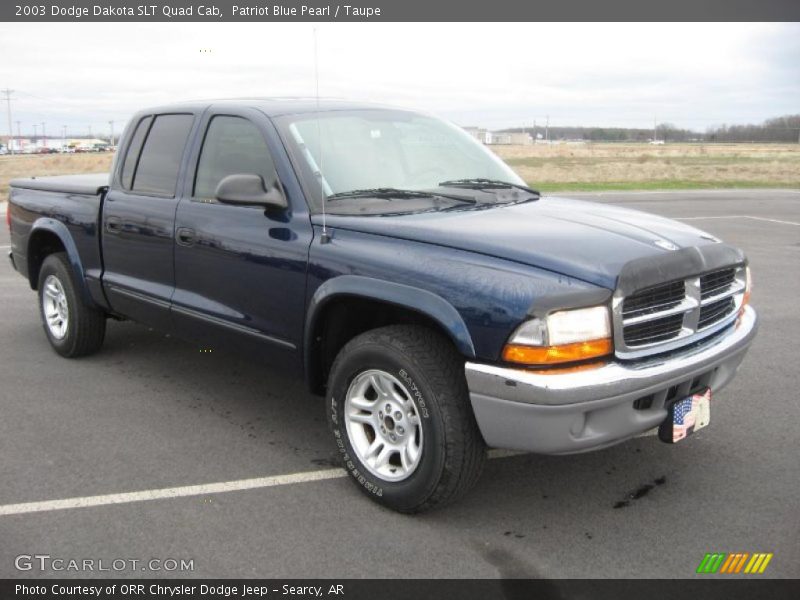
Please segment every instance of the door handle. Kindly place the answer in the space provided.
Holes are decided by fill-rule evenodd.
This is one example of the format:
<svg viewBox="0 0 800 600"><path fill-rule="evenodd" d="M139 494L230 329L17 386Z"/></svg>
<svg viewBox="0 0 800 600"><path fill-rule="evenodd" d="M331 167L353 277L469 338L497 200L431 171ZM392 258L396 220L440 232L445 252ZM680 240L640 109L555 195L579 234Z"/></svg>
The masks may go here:
<svg viewBox="0 0 800 600"><path fill-rule="evenodd" d="M122 224L119 218L113 217L108 217L106 221L106 231L109 233L115 234L119 233L122 229Z"/></svg>
<svg viewBox="0 0 800 600"><path fill-rule="evenodd" d="M191 246L195 243L196 239L196 235L194 229L181 227L177 229L176 235L177 243L184 246Z"/></svg>

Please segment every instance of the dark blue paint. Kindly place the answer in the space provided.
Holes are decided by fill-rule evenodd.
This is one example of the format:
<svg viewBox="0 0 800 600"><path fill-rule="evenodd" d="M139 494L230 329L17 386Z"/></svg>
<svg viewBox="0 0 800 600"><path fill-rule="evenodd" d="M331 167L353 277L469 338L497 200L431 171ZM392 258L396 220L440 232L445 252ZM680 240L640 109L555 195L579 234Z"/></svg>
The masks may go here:
<svg viewBox="0 0 800 600"><path fill-rule="evenodd" d="M528 316L540 310L607 302L622 266L631 260L666 252L653 243L662 238L684 247L709 243L696 229L662 218L630 210L550 197L513 206L386 217L327 216L331 242L322 244L320 215L310 215L303 191L315 182L300 182L270 117L317 109L313 102L244 100L210 105L201 103L167 107L162 112L192 112L196 122L185 151L175 198L135 195L121 190L116 162L107 196L11 188L12 246L16 267L26 275L28 246L35 241L35 230L46 229L59 236L94 300L104 306L106 295L115 313L213 345L231 343L290 369L301 370L321 311L330 303L358 296L398 305L426 315L447 332L463 356L496 362L510 333ZM258 208L194 202L191 187L206 125L215 114L242 115L258 125L268 144L290 208L282 213L270 213ZM190 244L175 243L178 228L194 233ZM361 106L324 103L323 110ZM106 230L110 219L120 225L114 234ZM133 121L162 111L155 109L138 114ZM125 148L130 131L126 130L120 148Z"/></svg>
<svg viewBox="0 0 800 600"><path fill-rule="evenodd" d="M387 217L328 216L328 224L335 229L340 228L461 249L509 260L572 276L602 287L615 288L617 275L624 264L632 259L668 253L653 243L659 239L665 239L683 247L713 243L701 237L696 229L662 217L628 209L576 200L549 197L538 200L490 209L473 210L467 208L444 212L424 213ZM315 223L321 224L320 217L315 217Z"/></svg>

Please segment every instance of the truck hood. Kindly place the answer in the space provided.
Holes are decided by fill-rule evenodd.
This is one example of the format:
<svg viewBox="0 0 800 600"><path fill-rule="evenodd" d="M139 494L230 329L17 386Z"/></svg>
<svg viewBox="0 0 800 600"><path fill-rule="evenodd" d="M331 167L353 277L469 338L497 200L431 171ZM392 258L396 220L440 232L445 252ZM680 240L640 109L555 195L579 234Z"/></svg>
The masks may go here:
<svg viewBox="0 0 800 600"><path fill-rule="evenodd" d="M536 201L510 205L479 206L455 210L387 216L355 216L327 215L327 225L331 227L439 245L501 258L552 271L610 289L614 288L622 267L631 260L667 254L675 250L719 242L713 236L679 222L636 210L591 202L554 197L544 197ZM320 215L314 215L315 224L321 224Z"/></svg>

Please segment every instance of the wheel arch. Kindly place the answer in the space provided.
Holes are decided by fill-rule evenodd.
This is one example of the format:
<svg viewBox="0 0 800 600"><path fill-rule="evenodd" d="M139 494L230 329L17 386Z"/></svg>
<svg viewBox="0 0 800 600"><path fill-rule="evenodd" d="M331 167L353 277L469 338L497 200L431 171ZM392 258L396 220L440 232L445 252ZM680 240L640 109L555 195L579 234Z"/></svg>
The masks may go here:
<svg viewBox="0 0 800 600"><path fill-rule="evenodd" d="M84 271L77 248L67 227L61 222L54 219L42 217L36 220L31 229L27 246L28 279L31 289L37 290L40 270L45 259L51 254L58 252L65 252L75 275L77 284L85 300L93 304L90 294L85 282Z"/></svg>
<svg viewBox="0 0 800 600"><path fill-rule="evenodd" d="M475 351L471 336L463 319L453 306L443 298L429 291L403 284L356 275L344 275L326 281L316 291L308 304L304 340L304 366L307 384L313 393L322 393L330 364L338 351L352 337L377 326L406 322L425 325L435 329L452 342L459 353L468 358L474 358ZM333 340L327 338L330 325L338 321L339 329L332 334Z"/></svg>

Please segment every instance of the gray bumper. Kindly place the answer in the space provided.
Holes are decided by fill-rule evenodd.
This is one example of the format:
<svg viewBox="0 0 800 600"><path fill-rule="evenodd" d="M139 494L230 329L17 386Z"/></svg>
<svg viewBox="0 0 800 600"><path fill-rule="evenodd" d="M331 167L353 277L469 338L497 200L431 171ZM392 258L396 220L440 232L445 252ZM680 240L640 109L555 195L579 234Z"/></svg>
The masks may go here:
<svg viewBox="0 0 800 600"><path fill-rule="evenodd" d="M473 410L484 438L488 446L549 454L567 454L591 450L615 444L657 426L666 418L668 402L687 395L699 387L709 386L714 393L725 386L734 376L756 333L758 320L755 311L748 305L738 323L722 335L678 353L629 363L613 362L590 370L547 373L467 362L466 373Z"/></svg>

